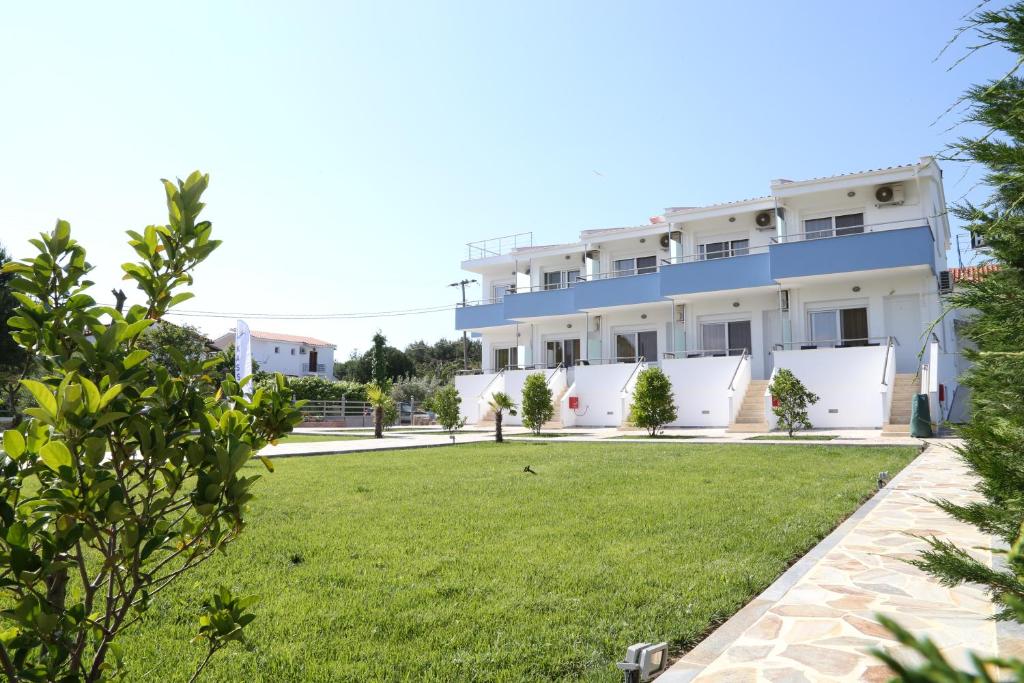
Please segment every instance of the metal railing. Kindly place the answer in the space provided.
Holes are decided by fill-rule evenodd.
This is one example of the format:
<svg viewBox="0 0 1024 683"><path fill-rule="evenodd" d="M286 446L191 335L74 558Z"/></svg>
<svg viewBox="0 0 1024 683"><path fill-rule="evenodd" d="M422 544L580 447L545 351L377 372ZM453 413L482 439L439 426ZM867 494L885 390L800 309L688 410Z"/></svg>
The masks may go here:
<svg viewBox="0 0 1024 683"><path fill-rule="evenodd" d="M482 399L490 388L498 378L502 377L505 371L505 368L501 368L489 381L483 388L478 395L478 400Z"/></svg>
<svg viewBox="0 0 1024 683"><path fill-rule="evenodd" d="M657 273L660 267L657 265L628 269L611 271L580 276L579 280L585 282L624 277Z"/></svg>
<svg viewBox="0 0 1024 683"><path fill-rule="evenodd" d="M485 299L473 300L464 302L460 301L456 302L456 307L465 307L485 305L503 302L504 297L493 297Z"/></svg>
<svg viewBox="0 0 1024 683"><path fill-rule="evenodd" d="M641 367L646 364L646 360L641 360L636 362L636 364L621 389L619 393L625 393L630 383Z"/></svg>
<svg viewBox="0 0 1024 683"><path fill-rule="evenodd" d="M688 350L677 353L662 353L664 359L685 359L709 357L724 357L741 355L749 351L744 347L736 347L738 348L720 349L722 348L712 349L698 349Z"/></svg>
<svg viewBox="0 0 1024 683"><path fill-rule="evenodd" d="M509 254L512 250L533 246L533 232L523 232L514 234L481 240L467 243L467 260L471 260Z"/></svg>
<svg viewBox="0 0 1024 683"><path fill-rule="evenodd" d="M319 420L342 419L348 417L371 415L373 409L371 403L364 401L351 401L345 399L338 401L308 401L300 410L305 418Z"/></svg>
<svg viewBox="0 0 1024 683"><path fill-rule="evenodd" d="M885 358L883 366L881 385L884 386L888 386L887 377L890 352L893 351L895 338L890 336L886 346Z"/></svg>
<svg viewBox="0 0 1024 683"><path fill-rule="evenodd" d="M578 359L574 362L574 366L579 367L593 365L620 364L623 363L637 363L639 359L635 356L623 356L621 357L599 358ZM638 362L654 362L648 361L644 358Z"/></svg>
<svg viewBox="0 0 1024 683"><path fill-rule="evenodd" d="M928 227L931 232L930 220L926 217L915 218L854 226L846 226L838 228L833 227L827 230L794 233L779 237L770 238L773 244L782 244L792 242L834 238L869 233L920 227Z"/></svg>
<svg viewBox="0 0 1024 683"><path fill-rule="evenodd" d="M798 346L800 350L833 349L864 347L874 347L881 346L884 341L887 345L891 339L896 346L900 345L897 338L890 336L882 336L878 337L850 338L839 340L818 340L796 341L777 343L773 346L773 350L792 350Z"/></svg>
<svg viewBox="0 0 1024 683"><path fill-rule="evenodd" d="M550 385L551 382L560 370L566 369L562 362L559 362L552 370L546 379L546 384Z"/></svg>
<svg viewBox="0 0 1024 683"><path fill-rule="evenodd" d="M661 265L672 265L686 263L708 261L717 261L757 254L767 253L769 249L768 245L760 245L737 249L731 249L719 252L703 253L692 254L681 256L661 259Z"/></svg>
<svg viewBox="0 0 1024 683"><path fill-rule="evenodd" d="M740 356L740 360L737 364L732 376L729 384L727 388L728 391L733 391L735 382L738 375L739 371L743 364L743 362L749 358L749 354L746 348L744 348Z"/></svg>

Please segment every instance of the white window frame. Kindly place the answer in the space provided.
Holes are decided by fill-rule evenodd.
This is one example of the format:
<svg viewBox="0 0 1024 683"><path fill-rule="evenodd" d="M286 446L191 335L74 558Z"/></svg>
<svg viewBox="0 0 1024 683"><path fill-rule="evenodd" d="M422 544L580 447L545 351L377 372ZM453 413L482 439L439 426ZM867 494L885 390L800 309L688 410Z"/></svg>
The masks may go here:
<svg viewBox="0 0 1024 683"><path fill-rule="evenodd" d="M541 277L541 288L546 291L550 290L565 289L574 286L582 277L583 268L575 268L561 269L543 270ZM548 275L556 273L559 275L559 282L557 286L553 284L550 285L546 280ZM575 273L575 278L570 281L569 277L571 273Z"/></svg>
<svg viewBox="0 0 1024 683"><path fill-rule="evenodd" d="M517 367L519 363L518 353L519 345L512 343L507 343L503 344L495 344L491 346L491 358L493 365L492 371L499 372L506 367ZM500 351L508 351L507 362L504 366L498 363L497 353ZM512 354L514 353L516 357L513 362Z"/></svg>
<svg viewBox="0 0 1024 683"><path fill-rule="evenodd" d="M868 301L845 300L833 302L824 302L809 304L805 307L805 314L806 336L809 342L831 343L835 345L846 343L843 333L841 312L845 310L858 309L864 309L868 328L865 343L871 338L871 322L870 309ZM814 339L812 317L816 313L832 313L835 318L835 328L838 339L828 340L824 339L820 340Z"/></svg>
<svg viewBox="0 0 1024 683"><path fill-rule="evenodd" d="M656 345L659 349L663 344L659 334L659 329L657 325L647 325L649 326L614 328L611 331L611 350L612 356L615 362L636 362L639 357L639 342L638 337L639 333L652 332L657 335ZM626 361L620 360L617 351L617 337L620 335L633 335L636 354L633 361ZM655 362L660 359L656 358L652 361L646 362Z"/></svg>
<svg viewBox="0 0 1024 683"><path fill-rule="evenodd" d="M861 224L857 226L849 226L840 230L847 230L853 227L860 227L860 232L849 232L844 234L860 234L864 232L867 225L865 221L866 211L862 208L854 208L850 209L839 209L808 214L800 217L803 239L821 239L846 235L837 235L836 218L859 214L861 215ZM826 230L816 230L809 234L807 228L807 222L821 220L830 218L830 227L826 235ZM808 236L811 234L818 235L814 237Z"/></svg>
<svg viewBox="0 0 1024 683"><path fill-rule="evenodd" d="M749 236L746 237L730 239L726 238L709 238L698 245L698 260L713 260L721 258L731 258L737 256L749 255L751 249ZM709 259L707 255L707 247L711 244L724 244L728 246L724 252L713 252L723 254L723 256L713 257ZM735 242L746 242L746 246L737 248Z"/></svg>
<svg viewBox="0 0 1024 683"><path fill-rule="evenodd" d="M551 335L549 336L543 336L541 340L542 344L543 363L549 367L554 367L548 364L547 353L547 344L555 342L562 344L563 350L563 365L564 363L564 345L566 341L576 341L579 345L579 353L575 361L581 360L584 352L584 343L581 335Z"/></svg>
<svg viewBox="0 0 1024 683"><path fill-rule="evenodd" d="M726 345L725 349L725 355L739 355L729 353L733 348L729 338L729 323L747 322L750 326L750 340L752 346L754 339L752 317L748 315L743 316L715 316L698 319L698 334L702 351L710 351L704 347L704 331L703 329L705 325L724 325ZM747 349L748 353L752 354L754 349Z"/></svg>
<svg viewBox="0 0 1024 683"><path fill-rule="evenodd" d="M498 302L502 301L505 295L512 293L515 287L515 282L511 280L505 281L498 281L490 283L491 301ZM498 294L499 288L505 291L500 295Z"/></svg>
<svg viewBox="0 0 1024 683"><path fill-rule="evenodd" d="M611 258L611 277L619 277L632 276L657 272L658 268L658 255L646 252L638 255L615 257ZM639 273L640 268L637 264L637 260L649 258L654 260L654 266L642 266L647 272ZM632 261L632 267L624 269L617 268L617 263L621 261ZM654 267L652 271L646 269Z"/></svg>

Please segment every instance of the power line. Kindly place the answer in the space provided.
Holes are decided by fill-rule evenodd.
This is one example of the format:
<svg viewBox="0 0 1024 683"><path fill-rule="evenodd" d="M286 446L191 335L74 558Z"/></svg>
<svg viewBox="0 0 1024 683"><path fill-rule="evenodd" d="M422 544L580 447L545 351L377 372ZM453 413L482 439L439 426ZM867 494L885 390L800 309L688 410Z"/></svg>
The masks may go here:
<svg viewBox="0 0 1024 683"><path fill-rule="evenodd" d="M440 306L369 312L309 314L291 313L243 312L229 312L194 310L172 310L167 312L167 316L220 318L228 319L241 318L277 320L334 320L361 319L379 317L396 317L439 313L455 310L457 306L448 304Z"/></svg>

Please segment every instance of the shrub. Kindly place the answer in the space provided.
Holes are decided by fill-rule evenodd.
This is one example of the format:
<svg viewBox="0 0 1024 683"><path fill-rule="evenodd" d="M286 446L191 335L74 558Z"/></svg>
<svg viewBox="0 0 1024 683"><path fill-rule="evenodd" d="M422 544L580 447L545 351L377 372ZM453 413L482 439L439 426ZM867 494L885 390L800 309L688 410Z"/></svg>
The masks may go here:
<svg viewBox="0 0 1024 683"><path fill-rule="evenodd" d="M437 391L430 403L430 408L435 412L439 424L449 433L453 433L465 425L465 419L460 416L461 397L454 385L449 384Z"/></svg>
<svg viewBox="0 0 1024 683"><path fill-rule="evenodd" d="M343 381L332 381L316 375L303 376L289 379L289 385L298 399L317 401L340 401L344 399L354 401L366 401L366 387L355 382Z"/></svg>
<svg viewBox="0 0 1024 683"><path fill-rule="evenodd" d="M808 406L817 403L819 399L817 395L807 390L800 380L788 369L782 368L777 370L774 378L769 388L773 399L773 412L776 416L780 427L787 430L790 438L797 429L809 429L813 426L808 417L807 410Z"/></svg>
<svg viewBox="0 0 1024 683"><path fill-rule="evenodd" d="M543 373L534 373L527 376L522 391L522 404L521 408L523 425L539 435L543 424L551 419L554 414L554 409L551 390L548 386Z"/></svg>
<svg viewBox="0 0 1024 683"><path fill-rule="evenodd" d="M418 405L425 405L434 395L437 391L447 383L436 377L419 377L405 376L393 384L391 394L396 401L404 403L413 402Z"/></svg>
<svg viewBox="0 0 1024 683"><path fill-rule="evenodd" d="M126 279L135 281L142 301L126 310L98 305L90 295L85 249L73 239L65 220L33 242L40 255L5 265L21 303L11 321L17 343L40 360L40 379L22 382L34 401L26 420L2 435L5 452L0 458L0 593L6 629L0 637L0 665L8 681L100 681L119 677L119 635L140 619L156 595L180 585L179 601L190 604L193 582L178 579L231 543L245 527L244 510L258 476L244 466L264 445L290 431L302 419L281 376L272 390L258 390L247 400L231 377L219 383L209 375L220 360L187 359L182 353L167 353L171 368L148 363L150 352L141 348L141 335L190 293L175 291L192 282L192 272L217 246L209 221L198 221L208 177L195 172L184 181L164 181L169 223L127 233L139 260L122 265ZM246 611L251 600L216 590L200 618L198 640L206 645L206 658L232 640L242 640L243 628L254 616Z"/></svg>
<svg viewBox="0 0 1024 683"><path fill-rule="evenodd" d="M633 395L633 402L630 408L630 421L638 427L646 429L650 436L654 436L663 426L677 419L677 415L671 383L668 377L660 368L651 367L639 372Z"/></svg>

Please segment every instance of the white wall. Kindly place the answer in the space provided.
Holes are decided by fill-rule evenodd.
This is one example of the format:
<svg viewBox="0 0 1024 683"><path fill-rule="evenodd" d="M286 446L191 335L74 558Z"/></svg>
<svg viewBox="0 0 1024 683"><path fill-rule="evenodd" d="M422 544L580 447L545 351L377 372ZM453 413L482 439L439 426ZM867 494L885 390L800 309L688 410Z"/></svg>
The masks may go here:
<svg viewBox="0 0 1024 683"><path fill-rule="evenodd" d="M671 381L679 418L671 426L718 427L729 425L732 419L729 385L740 363L740 357L709 357L663 361L662 368ZM738 404L742 402L743 393L738 389L736 399ZM749 360L744 363L748 370L745 376L749 381ZM742 383L742 392L746 391L746 383Z"/></svg>
<svg viewBox="0 0 1024 683"><path fill-rule="evenodd" d="M300 376L314 374L333 380L334 358L334 348L322 346L314 347L306 344L262 339L252 339L252 357L259 365L260 369L269 372L278 372L290 376ZM315 348L317 352L317 365L322 365L324 369L315 373L309 372L309 351Z"/></svg>
<svg viewBox="0 0 1024 683"><path fill-rule="evenodd" d="M478 422L481 416L481 402L480 394L486 387L489 394L503 390L503 383L501 379L495 380L496 375L492 373L487 374L465 375L457 375L454 379L454 384L462 400L460 406L460 416L466 420L467 424L474 424Z"/></svg>
<svg viewBox="0 0 1024 683"><path fill-rule="evenodd" d="M620 426L623 420L623 411L628 409L628 403L622 398L621 389L637 366L632 363L583 366L576 368L574 383L567 393L563 408L563 423L568 425L572 423L578 426ZM569 396L576 396L579 400L579 407L575 412L567 409Z"/></svg>
<svg viewBox="0 0 1024 683"><path fill-rule="evenodd" d="M887 346L857 347L842 349L828 349L781 351L775 353L776 368L788 368L812 392L818 394L820 401L809 408L808 415L815 428L881 428L888 418L885 413L885 396L881 389Z"/></svg>

